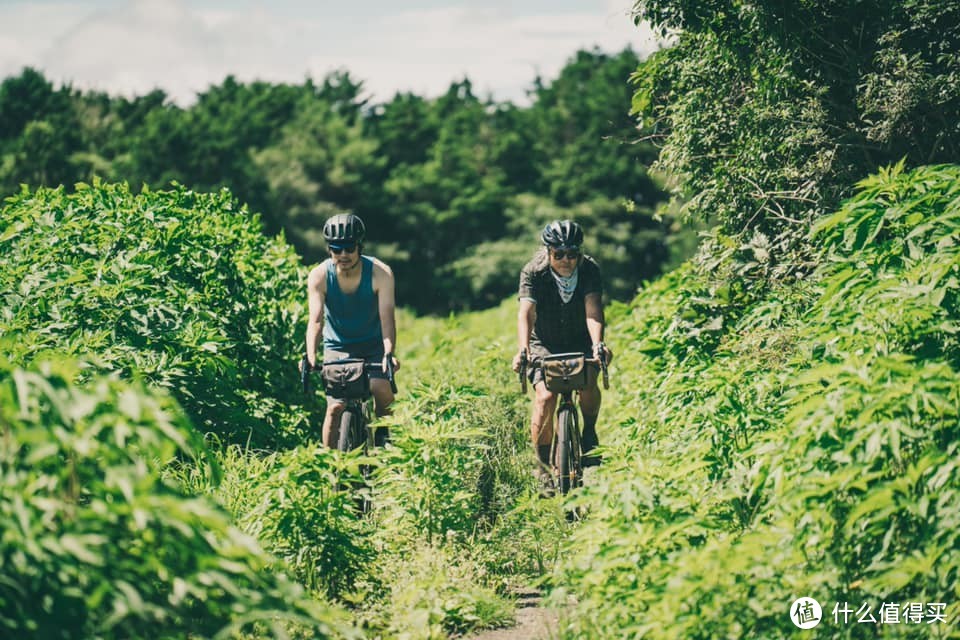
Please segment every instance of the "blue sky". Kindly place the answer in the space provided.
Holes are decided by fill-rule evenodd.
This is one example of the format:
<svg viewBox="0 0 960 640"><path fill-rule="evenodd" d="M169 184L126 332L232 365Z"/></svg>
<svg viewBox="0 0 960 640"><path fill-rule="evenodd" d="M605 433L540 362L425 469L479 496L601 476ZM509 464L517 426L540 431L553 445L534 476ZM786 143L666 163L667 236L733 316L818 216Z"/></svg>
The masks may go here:
<svg viewBox="0 0 960 640"><path fill-rule="evenodd" d="M443 93L450 83L468 76L479 93L521 102L537 74L550 80L579 47L615 52L629 46L642 55L657 47L650 30L634 26L629 15L633 0L439 0L316 0L310 2L247 0L0 0L0 77L18 74L25 65L41 69L51 81L133 96L160 87L180 104L188 104L196 93L232 74L240 79L298 83L309 77L319 80L332 71L343 68L363 83L373 101L386 101L398 90L433 96Z"/></svg>

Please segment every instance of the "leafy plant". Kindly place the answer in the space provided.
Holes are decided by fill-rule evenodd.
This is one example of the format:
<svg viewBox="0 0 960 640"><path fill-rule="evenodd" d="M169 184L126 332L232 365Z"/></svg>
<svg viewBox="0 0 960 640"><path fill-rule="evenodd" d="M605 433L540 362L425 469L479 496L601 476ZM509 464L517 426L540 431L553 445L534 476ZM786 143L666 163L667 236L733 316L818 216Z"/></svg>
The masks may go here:
<svg viewBox="0 0 960 640"><path fill-rule="evenodd" d="M0 275L3 308L0 312L0 329L12 361L23 365L43 356L78 355L93 361L99 371L140 378L153 385L170 389L198 429L218 434L223 441L263 446L295 442L304 436L306 407L300 407L296 371L289 365L296 357L298 321L302 316L301 272L294 252L282 242L264 238L257 218L238 205L228 193L200 194L179 186L173 190L133 195L126 186L95 183L68 195L63 189L27 191L7 200L0 213L0 248L6 259Z"/></svg>
<svg viewBox="0 0 960 640"><path fill-rule="evenodd" d="M813 596L825 604L823 625L829 625L832 604L871 605L875 614L881 603L944 603L947 621L957 614L954 577L960 569L956 530L960 481L956 465L959 407L955 321L958 259L955 238L960 226L960 166L930 166L907 172L900 164L862 181L857 194L812 228L808 242L822 247L810 279L776 286L736 301L705 350L700 336L678 324L693 293L704 289L710 280L688 266L648 288L630 307L616 308L610 334L627 340L617 361L615 412L625 416L614 436L598 485L586 488L579 499L592 515L573 535L557 582L570 585L579 602L567 636L589 633L596 637L706 638L754 635L783 639L796 633L786 608L799 596ZM884 625L889 637L954 637L949 624ZM834 637L873 637L877 629L853 623L830 630Z"/></svg>
<svg viewBox="0 0 960 640"><path fill-rule="evenodd" d="M296 584L269 570L270 559L254 542L235 527L226 513L206 498L185 495L163 477L163 466L176 457L191 459L207 474L217 474L197 436L170 398L137 385L97 376L78 387L79 364L47 362L25 370L0 360L0 471L5 479L0 488L0 568L0 628L13 637L76 638L105 637L150 638L226 637L245 630L285 638L288 625L311 630L315 637L353 636L343 616L328 606L307 597Z"/></svg>

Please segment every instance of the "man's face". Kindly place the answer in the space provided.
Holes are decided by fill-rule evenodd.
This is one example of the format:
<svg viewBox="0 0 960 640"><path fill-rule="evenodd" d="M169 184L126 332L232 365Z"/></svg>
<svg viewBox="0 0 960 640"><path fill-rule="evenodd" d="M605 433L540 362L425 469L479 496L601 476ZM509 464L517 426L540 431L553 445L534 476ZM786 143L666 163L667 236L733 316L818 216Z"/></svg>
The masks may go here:
<svg viewBox="0 0 960 640"><path fill-rule="evenodd" d="M579 247L549 247L548 251L551 268L559 275L565 277L571 276L577 267L580 256L581 256Z"/></svg>
<svg viewBox="0 0 960 640"><path fill-rule="evenodd" d="M330 244L329 249L330 255L333 261L339 266L345 268L353 267L359 260L358 244L354 243L349 244L339 245Z"/></svg>

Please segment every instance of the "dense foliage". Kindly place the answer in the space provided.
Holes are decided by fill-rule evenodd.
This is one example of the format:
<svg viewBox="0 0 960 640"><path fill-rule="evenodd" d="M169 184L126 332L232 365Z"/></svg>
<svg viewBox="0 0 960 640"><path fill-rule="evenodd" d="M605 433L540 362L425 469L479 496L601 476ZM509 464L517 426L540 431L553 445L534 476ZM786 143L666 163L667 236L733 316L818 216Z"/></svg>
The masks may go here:
<svg viewBox="0 0 960 640"><path fill-rule="evenodd" d="M770 237L770 250L777 263L797 259L791 250L805 243L810 220L834 208L856 182L882 166L906 159L909 166L957 160L960 148L960 4L938 0L809 0L801 2L722 0L636 0L636 20L646 19L674 38L675 45L654 55L638 72L634 106L656 130L654 135L662 144L658 165L675 178L677 190L690 198L690 211L720 222L727 234L749 237L758 232Z"/></svg>
<svg viewBox="0 0 960 640"><path fill-rule="evenodd" d="M794 599L809 595L822 602L827 635L846 638L875 637L878 626L856 622L866 604L879 622L882 602L896 605L898 622L883 625L883 637L957 637L960 513L960 386L960 349L956 339L960 294L960 166L933 166L905 173L901 164L861 182L858 194L811 230L809 241L821 245L818 266L807 281L777 288L743 310L734 323L715 325L712 349L703 349L703 330L687 324L688 300L695 294L722 297L726 280L680 269L648 289L629 307L620 307L612 332L624 355L618 363L620 427L607 430L617 444L598 485L587 489L581 499L592 507L591 520L577 532L563 579L571 584L581 605L570 621L570 637L707 638L753 636L788 638L797 632L787 612ZM944 623L935 622L927 605L941 603ZM853 606L847 625L834 604Z"/></svg>
<svg viewBox="0 0 960 640"><path fill-rule="evenodd" d="M409 336L399 380L402 392L394 416L380 424L391 426L392 445L367 457L340 454L310 445L270 454L231 447L219 453L225 479L216 485L191 465L180 466L176 474L191 492L212 495L232 513L241 529L255 536L311 592L345 605L372 637L438 640L481 627L509 624L511 617L510 589L543 579L556 565L562 540L572 531L557 502L536 499L526 424L526 403L507 364L512 344L500 339L513 328L515 302L488 311L445 319L400 317L400 335ZM360 462L376 464L373 482L365 489L372 498L373 511L361 518L352 495L336 488L357 481ZM471 367L450 365L469 362Z"/></svg>
<svg viewBox="0 0 960 640"><path fill-rule="evenodd" d="M663 146L659 162L694 211L721 223L692 261L650 285L633 302L608 308L608 339L617 354L600 424L605 463L568 501L537 498L527 431L528 405L507 365L515 344L515 303L444 319L400 314L401 395L391 418L392 445L367 457L318 449L314 440L325 398L299 395L294 365L303 331L303 267L283 238L264 238L259 220L221 185L262 213L267 232L284 231L309 263L322 255L319 221L346 208L365 216L372 232L368 249L397 267L401 304L432 311L494 305L515 289L517 270L535 246L537 228L553 217L574 217L588 226L587 252L599 256L614 296L627 295L664 265L664 226L651 217L661 195L644 166L654 157L627 114L632 89L622 81L639 63L633 54L578 53L551 84L536 81L528 108L479 99L466 79L435 100L402 93L384 105L369 105L348 73L298 86L223 81L188 108L172 106L161 91L129 101L53 87L35 70L0 83L0 185L66 183L60 188L22 188L0 209L0 476L0 628L19 637L325 637L330 635L438 639L510 622L510 588L537 583L569 610L559 631L563 638L793 638L789 603L808 595L824 604L821 636L959 638L960 584L960 377L960 166L922 164L955 158L960 142L957 4L930 0L808 0L800 3L640 0L636 10L673 37L675 45L640 66L633 104ZM352 493L360 464L373 464L372 513L360 515ZM147 185L139 195L123 184L71 184L95 176ZM862 624L863 611L881 621L880 605L898 623Z"/></svg>
<svg viewBox="0 0 960 640"><path fill-rule="evenodd" d="M261 216L270 235L282 231L307 265L326 256L320 231L325 217L347 209L364 218L370 230L367 251L386 260L396 270L399 304L425 313L493 306L516 289L516 274L536 246L538 231L548 219L573 215L591 225L591 252L621 275L611 282L610 294L628 300L642 282L659 274L668 257L667 226L651 217L664 194L646 170L656 155L652 145L639 143L635 119L629 115L632 91L627 81L639 60L629 49L614 55L581 50L551 82L539 79L531 86L529 107L479 98L468 79L453 82L445 94L431 100L405 92L380 105L368 103L362 84L343 71L297 86L238 82L231 77L203 92L189 108L172 105L160 90L131 100L55 86L32 68L0 82L0 194L14 193L21 184L53 187L100 179L165 190L172 179L201 193L225 187Z"/></svg>
<svg viewBox="0 0 960 640"><path fill-rule="evenodd" d="M96 377L79 386L73 382L81 371L74 365L46 363L23 370L0 360L0 571L0 629L5 637L85 640L89 638L206 638L256 630L257 636L286 637L291 624L316 638L349 633L345 617L306 596L303 589L281 575L268 571L270 558L208 498L186 496L174 483L163 480L163 467L176 457L194 462L195 468L213 481L218 471L208 463L198 436L168 396L112 379Z"/></svg>
<svg viewBox="0 0 960 640"><path fill-rule="evenodd" d="M394 445L373 459L380 469L371 489L376 510L362 519L346 486L359 479L357 456L342 456L314 444L325 399L301 396L294 364L303 324L302 271L288 245L262 236L256 221L226 193L200 194L184 188L133 195L126 186L94 183L67 195L63 189L24 190L1 209L4 301L0 338L13 365L4 365L3 474L7 479L0 512L12 528L4 537L2 576L3 625L14 631L55 633L46 626L56 618L60 636L180 637L188 629L202 638L226 629L259 636L291 628L308 638L349 632L322 602L337 601L382 634L429 638L510 621L506 587L541 576L551 568L566 530L556 505L531 503L528 449L503 346L490 343L511 320L512 306L466 323L401 317L401 334L406 336L403 398L393 419ZM469 368L450 373L447 362L471 359L480 352L478 366L493 373L479 378ZM216 435L210 464L200 438L203 433ZM300 583L298 588L277 577L286 575ZM69 372L51 373L52 361ZM81 357L76 368L62 364Z"/></svg>
<svg viewBox="0 0 960 640"><path fill-rule="evenodd" d="M4 256L0 279L0 336L9 360L22 366L40 357L93 356L98 370L134 377L171 390L198 430L216 433L226 442L248 443L258 447L302 440L310 415L296 409L297 372L289 366L302 343L303 302L301 269L295 253L284 243L264 237L257 219L237 204L228 193L201 194L179 187L174 190L133 195L124 185L81 185L69 196L62 188L20 192L0 209L0 252Z"/></svg>

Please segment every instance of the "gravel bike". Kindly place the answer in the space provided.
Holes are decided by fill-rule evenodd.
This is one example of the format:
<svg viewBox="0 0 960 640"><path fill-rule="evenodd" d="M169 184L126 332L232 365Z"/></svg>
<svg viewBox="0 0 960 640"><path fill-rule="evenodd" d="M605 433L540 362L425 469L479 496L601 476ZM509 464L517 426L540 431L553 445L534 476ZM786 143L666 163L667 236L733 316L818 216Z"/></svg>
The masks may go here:
<svg viewBox="0 0 960 640"><path fill-rule="evenodd" d="M556 412L554 434L551 444L550 459L553 465L553 474L557 488L563 496L573 488L582 486L583 472L580 424L580 415L573 396L587 386L588 366L600 367L604 389L609 389L609 381L606 358L597 359L586 353L563 353L530 360L524 349L521 353L519 377L523 393L527 390L527 367L542 367L545 386L548 390L560 394ZM602 342L600 346L601 353L606 352Z"/></svg>

